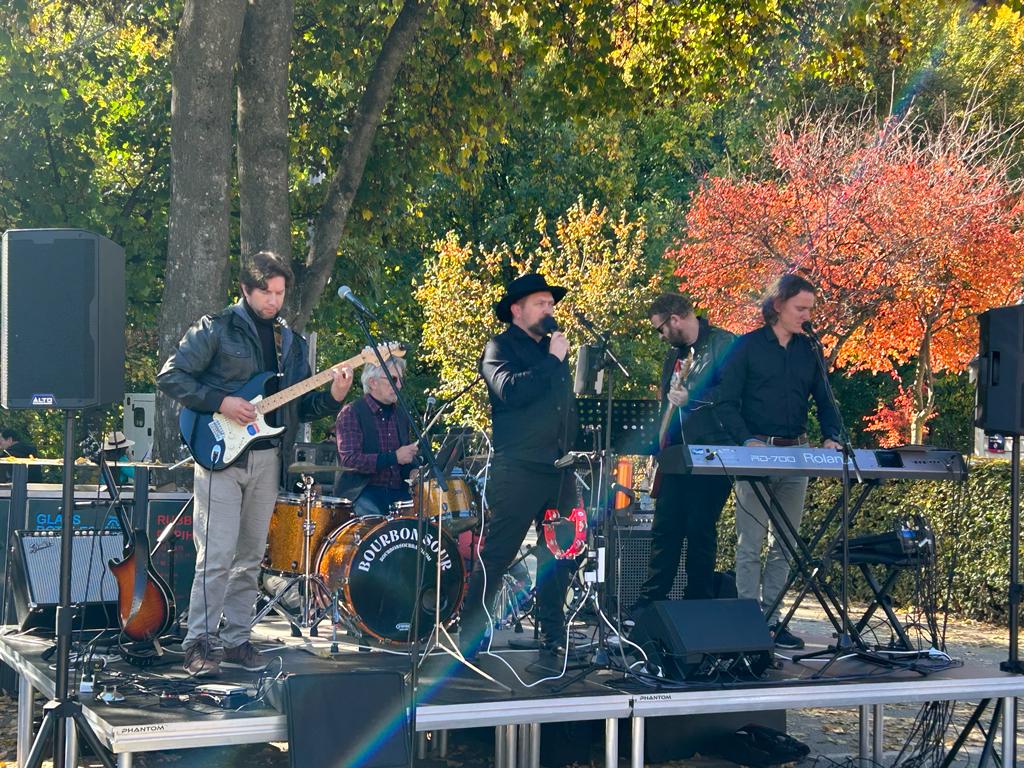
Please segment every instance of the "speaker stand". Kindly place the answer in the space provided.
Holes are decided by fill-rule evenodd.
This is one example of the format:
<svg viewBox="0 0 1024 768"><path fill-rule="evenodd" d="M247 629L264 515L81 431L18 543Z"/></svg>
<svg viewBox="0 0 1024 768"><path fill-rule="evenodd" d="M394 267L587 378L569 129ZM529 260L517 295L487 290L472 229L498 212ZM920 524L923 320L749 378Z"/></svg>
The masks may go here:
<svg viewBox="0 0 1024 768"><path fill-rule="evenodd" d="M40 768L48 740L53 739L53 766L65 766L66 730L70 721L105 768L116 768L113 761L94 733L83 715L81 704L71 695L68 684L73 617L71 602L71 580L74 495L74 411L66 408L64 423L63 485L61 527L62 533L59 584L59 603L56 609L57 658L56 665L55 697L44 706L42 723L26 760L25 768Z"/></svg>

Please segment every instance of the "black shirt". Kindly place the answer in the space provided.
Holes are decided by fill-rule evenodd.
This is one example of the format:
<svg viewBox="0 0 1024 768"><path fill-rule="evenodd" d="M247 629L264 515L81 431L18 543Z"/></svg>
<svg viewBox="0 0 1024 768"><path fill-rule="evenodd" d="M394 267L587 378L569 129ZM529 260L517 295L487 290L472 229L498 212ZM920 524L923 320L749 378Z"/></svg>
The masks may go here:
<svg viewBox="0 0 1024 768"><path fill-rule="evenodd" d="M568 363L549 353L549 336L535 341L517 325L510 325L508 329L488 342L480 362L480 370L487 385L492 414L493 446L496 458L528 462L553 468L553 462L564 454L575 440L576 412Z"/></svg>
<svg viewBox="0 0 1024 768"><path fill-rule="evenodd" d="M758 435L794 438L806 433L809 395L814 397L823 437L837 439L840 431L838 415L830 402L816 358L818 354L809 339L802 334L794 335L784 348L771 327L766 325L740 337L722 372L722 380L717 392L719 403L718 413L724 425L740 444Z"/></svg>

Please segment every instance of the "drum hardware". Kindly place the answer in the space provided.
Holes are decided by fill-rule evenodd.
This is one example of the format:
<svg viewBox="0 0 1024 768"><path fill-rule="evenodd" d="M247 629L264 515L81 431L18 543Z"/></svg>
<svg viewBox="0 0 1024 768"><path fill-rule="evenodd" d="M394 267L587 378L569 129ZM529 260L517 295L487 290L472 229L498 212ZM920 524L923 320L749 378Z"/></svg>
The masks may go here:
<svg viewBox="0 0 1024 768"><path fill-rule="evenodd" d="M287 466L287 472L290 474L301 474L299 475L326 472L348 472L355 471L350 468L337 465L323 465L310 462L295 462Z"/></svg>
<svg viewBox="0 0 1024 768"><path fill-rule="evenodd" d="M434 649L444 652L481 677L511 693L512 689L484 671L473 662L466 659L459 646L440 619L440 604L442 577L442 567L441 558L437 558L435 565L435 579L434 596L435 600L434 623L420 656L417 666L421 666ZM435 514L437 535L439 539L444 536L442 514ZM419 501L429 497L424 494L425 489L422 482L417 489L419 493L413 497ZM421 504L418 522L424 519L423 508ZM454 485L455 477L448 480L450 490ZM468 491L468 486L462 481L463 487Z"/></svg>
<svg viewBox="0 0 1024 768"><path fill-rule="evenodd" d="M294 628L310 630L310 635L315 636L317 626L324 617L328 607L315 608L312 593L314 589L323 601L330 600L331 592L313 569L311 563L314 536L319 528L314 517L314 510L321 512L325 509L315 505L314 479L305 473L302 477L303 493L299 494L297 507L294 512L295 519L301 519L301 571L295 572L296 561L292 560L282 569L281 563L275 561L274 517L272 517L271 534L268 538L268 571L275 572L275 565L279 574L290 577L285 586L270 598L266 604L257 612L252 621L253 626L261 620L272 610L276 610L286 595L293 589L297 588L301 599L297 622L291 615L285 616ZM273 512L276 517L279 508L286 510L281 515L287 515L293 505L279 503ZM329 529L322 532L325 539L330 533ZM328 515L333 507L327 507Z"/></svg>

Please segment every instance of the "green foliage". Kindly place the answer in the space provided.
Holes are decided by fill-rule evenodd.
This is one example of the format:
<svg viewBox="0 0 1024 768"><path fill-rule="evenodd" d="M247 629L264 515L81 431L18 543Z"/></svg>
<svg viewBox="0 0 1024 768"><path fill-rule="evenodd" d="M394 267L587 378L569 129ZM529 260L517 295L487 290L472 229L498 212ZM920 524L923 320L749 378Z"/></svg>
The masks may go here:
<svg viewBox="0 0 1024 768"><path fill-rule="evenodd" d="M81 227L106 235L125 248L127 264L127 351L126 384L128 391L150 389L155 375L155 317L161 294L160 278L165 250L169 149L169 55L174 4L152 0L124 5L104 2L86 4L47 0L31 0L0 19L0 228ZM25 413L8 415L4 420L25 426L41 450L59 451L61 438L60 418Z"/></svg>
<svg viewBox="0 0 1024 768"><path fill-rule="evenodd" d="M983 460L972 463L967 483L911 481L894 481L883 484L872 491L852 527L851 536L890 531L897 522L915 514L922 514L934 531L938 556L935 572L939 600L945 604L949 584L948 603L950 612L963 617L1003 623L1007 621L1007 601L1009 582L1009 464L1001 460ZM816 479L810 483L802 528L805 538L815 531L830 509L841 498L841 485L836 481ZM735 547L734 509L731 500L719 523L719 570L734 567ZM904 573L896 583L893 594L897 610L909 608L916 584L913 575ZM851 598L865 602L871 594L855 568L851 573ZM838 566L833 563L829 578L839 579ZM855 500L860 489L854 484L852 491Z"/></svg>

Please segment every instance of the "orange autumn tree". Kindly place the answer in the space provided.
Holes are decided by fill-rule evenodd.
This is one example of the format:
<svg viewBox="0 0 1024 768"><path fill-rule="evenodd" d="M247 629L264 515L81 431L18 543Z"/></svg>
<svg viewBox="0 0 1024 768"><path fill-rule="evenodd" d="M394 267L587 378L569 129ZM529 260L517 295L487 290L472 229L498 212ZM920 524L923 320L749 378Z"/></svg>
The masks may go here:
<svg viewBox="0 0 1024 768"><path fill-rule="evenodd" d="M898 367L913 362L914 375L894 404L881 403L868 428L880 431L883 442L922 441L928 419L934 414L934 378L939 371L963 371L976 350L976 313L1020 299L1024 263L1020 182L1011 175L1018 159L1005 150L1018 127L1002 130L989 121L948 118L938 129L905 117L881 123L863 113L851 119L833 115L802 118L796 126L778 129L768 144L766 173L742 178L708 177L691 201L685 241L665 253L675 264L683 286L716 322L740 332L758 325L757 299L768 284L782 272L798 270L820 288L816 322L833 367L897 374Z"/></svg>

